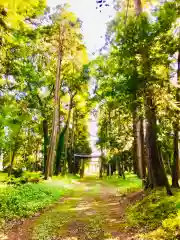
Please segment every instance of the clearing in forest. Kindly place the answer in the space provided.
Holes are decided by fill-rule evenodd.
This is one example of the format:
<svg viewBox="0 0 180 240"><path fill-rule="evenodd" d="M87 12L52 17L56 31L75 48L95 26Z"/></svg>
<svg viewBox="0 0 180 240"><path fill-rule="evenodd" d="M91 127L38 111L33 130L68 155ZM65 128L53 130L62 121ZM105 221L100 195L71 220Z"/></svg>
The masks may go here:
<svg viewBox="0 0 180 240"><path fill-rule="evenodd" d="M142 194L140 193L130 194L125 199L121 196L116 187L104 181L95 179L90 179L88 180L79 181L73 183L73 189L70 194L64 197L51 208L38 216L25 220L22 224L16 225L10 231L6 239L11 240L61 240L86 240L95 239L99 240L106 239L123 239L121 240L135 239L132 232L126 231L126 224L123 216L127 205L130 199L138 199Z"/></svg>

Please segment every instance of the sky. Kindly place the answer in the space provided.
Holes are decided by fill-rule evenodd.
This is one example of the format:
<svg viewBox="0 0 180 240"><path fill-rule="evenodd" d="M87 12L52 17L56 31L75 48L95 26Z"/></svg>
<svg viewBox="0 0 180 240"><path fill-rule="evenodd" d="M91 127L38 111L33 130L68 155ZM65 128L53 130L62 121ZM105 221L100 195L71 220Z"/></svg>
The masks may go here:
<svg viewBox="0 0 180 240"><path fill-rule="evenodd" d="M104 45L105 41L106 26L106 22L110 19L110 17L114 15L114 11L111 3L109 7L103 7L100 13L100 9L96 9L97 5L95 0L47 0L48 4L48 6L53 7L65 3L69 3L71 6L70 10L76 14L81 20L83 23L83 27L82 31L84 38L85 43L88 51L89 56L92 56L92 53L96 52ZM108 3L112 1L108 0Z"/></svg>

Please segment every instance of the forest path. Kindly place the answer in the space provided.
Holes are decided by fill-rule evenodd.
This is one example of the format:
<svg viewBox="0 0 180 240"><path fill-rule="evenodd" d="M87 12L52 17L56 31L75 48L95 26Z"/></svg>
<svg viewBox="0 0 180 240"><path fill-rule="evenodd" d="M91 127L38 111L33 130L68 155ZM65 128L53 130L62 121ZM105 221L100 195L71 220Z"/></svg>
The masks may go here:
<svg viewBox="0 0 180 240"><path fill-rule="evenodd" d="M132 232L126 232L126 225L123 217L125 209L129 202L139 199L142 196L142 192L130 194L124 198L118 194L116 187L105 183L102 181L89 179L82 181L73 183L73 190L69 196L64 197L50 209L46 211L38 216L26 220L21 224L17 225L12 228L8 234L6 239L11 240L101 240L105 239L118 240L126 240L135 239Z"/></svg>

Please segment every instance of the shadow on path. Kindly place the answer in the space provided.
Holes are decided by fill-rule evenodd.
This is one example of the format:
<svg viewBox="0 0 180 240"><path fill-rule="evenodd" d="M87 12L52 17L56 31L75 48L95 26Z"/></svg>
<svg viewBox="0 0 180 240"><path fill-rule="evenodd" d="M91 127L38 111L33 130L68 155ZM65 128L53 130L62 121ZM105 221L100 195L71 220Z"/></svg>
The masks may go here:
<svg viewBox="0 0 180 240"><path fill-rule="evenodd" d="M123 199L120 195L118 195L115 187L109 186L98 180L90 181L74 182L72 195L63 198L50 209L38 216L26 220L22 223L13 227L8 234L6 239L11 240L101 240L105 239L118 240L126 240L135 239L132 232L126 232L126 224L123 217L125 209L131 199L135 199L136 200L142 196L142 192L131 194L126 198Z"/></svg>

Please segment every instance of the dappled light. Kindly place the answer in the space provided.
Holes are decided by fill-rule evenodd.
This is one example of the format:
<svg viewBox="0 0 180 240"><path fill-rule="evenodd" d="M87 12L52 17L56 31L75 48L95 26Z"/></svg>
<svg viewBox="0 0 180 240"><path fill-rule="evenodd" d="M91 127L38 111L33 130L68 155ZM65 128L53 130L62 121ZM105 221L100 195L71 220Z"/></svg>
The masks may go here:
<svg viewBox="0 0 180 240"><path fill-rule="evenodd" d="M34 218L27 220L21 225L18 228L18 232L16 227L12 229L8 236L10 240L16 233L20 240L28 239L26 240L37 239L48 239L49 236L54 236L55 239L76 239L80 240L101 239L107 239L111 236L112 239L120 237L116 239L123 239L124 236L128 236L132 235L121 230L125 224L123 217L124 212L126 207L126 203L120 203L120 194L116 198L113 193L117 193L116 185L109 185L104 180L97 184L100 181L95 179L90 181L85 179L78 186L74 183L73 193L72 197L70 193L66 196L49 210ZM84 191L87 184L91 187L91 192ZM31 238L28 237L27 230L30 234Z"/></svg>

